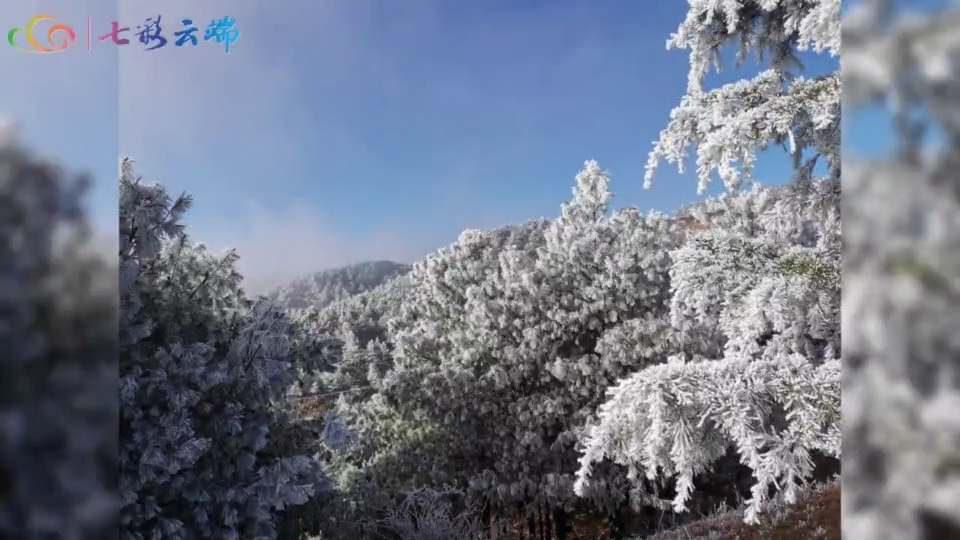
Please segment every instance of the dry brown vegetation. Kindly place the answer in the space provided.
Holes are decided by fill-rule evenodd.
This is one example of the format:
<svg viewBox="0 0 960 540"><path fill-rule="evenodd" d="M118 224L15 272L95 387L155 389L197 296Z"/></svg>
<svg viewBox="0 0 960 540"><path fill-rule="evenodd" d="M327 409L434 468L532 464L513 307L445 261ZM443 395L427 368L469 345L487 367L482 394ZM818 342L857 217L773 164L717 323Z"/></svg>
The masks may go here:
<svg viewBox="0 0 960 540"><path fill-rule="evenodd" d="M697 521L679 528L662 532L648 538L647 540L683 540L694 539L727 540L841 540L840 530L841 502L839 480L808 491L793 505L775 505L762 515L760 524L752 526L743 523L742 512L736 511L723 512Z"/></svg>
<svg viewBox="0 0 960 540"><path fill-rule="evenodd" d="M782 503L773 503L761 517L759 525L748 525L744 523L742 510L722 510L717 513L676 528L666 529L651 536L639 537L627 537L634 540L840 540L841 497L839 480L817 486L804 493L796 503L789 505ZM574 518L568 540L616 540L625 538L611 536L608 520L582 515ZM517 534L502 536L501 540L525 540L531 538L529 534ZM537 536L535 540L552 540L552 536ZM515 523L516 530L523 530L521 523Z"/></svg>

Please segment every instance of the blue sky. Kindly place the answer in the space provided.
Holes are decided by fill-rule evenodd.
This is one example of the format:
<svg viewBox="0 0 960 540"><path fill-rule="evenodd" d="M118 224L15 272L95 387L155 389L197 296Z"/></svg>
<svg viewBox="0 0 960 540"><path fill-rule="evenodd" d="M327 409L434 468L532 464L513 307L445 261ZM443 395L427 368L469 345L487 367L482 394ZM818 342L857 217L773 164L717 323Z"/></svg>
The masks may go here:
<svg viewBox="0 0 960 540"><path fill-rule="evenodd" d="M123 48L100 43L55 55L30 55L0 48L0 68L15 82L0 91L0 107L21 123L25 137L38 151L58 156L70 169L93 172L99 179L90 207L104 228L115 225L117 149L135 156L143 176L195 196L196 204L188 219L192 235L216 248L235 246L242 256L240 265L254 289L325 267L378 258L413 260L454 240L463 228L485 228L557 213L585 159L595 159L612 173L618 204L669 211L697 199L695 178L664 165L650 190L641 187L647 153L686 88L687 57L684 51L666 51L664 42L685 16L686 2L527 0L441 1L330 0L299 4L296 11L249 0L203 2L203 10L186 0L122 2L57 0L19 3L4 10L4 30L22 24L43 11L78 30L78 42L85 42L86 17L93 16L94 34L106 33L112 19L130 27L160 13L166 36L179 29L181 17L204 21L231 14L242 33L230 56L209 42L191 50L169 47L146 53L136 41ZM785 180L789 162L781 155L761 159L757 173L765 183ZM754 69L726 72L711 81L716 84L751 75ZM811 73L823 72L835 64L824 57L808 64Z"/></svg>

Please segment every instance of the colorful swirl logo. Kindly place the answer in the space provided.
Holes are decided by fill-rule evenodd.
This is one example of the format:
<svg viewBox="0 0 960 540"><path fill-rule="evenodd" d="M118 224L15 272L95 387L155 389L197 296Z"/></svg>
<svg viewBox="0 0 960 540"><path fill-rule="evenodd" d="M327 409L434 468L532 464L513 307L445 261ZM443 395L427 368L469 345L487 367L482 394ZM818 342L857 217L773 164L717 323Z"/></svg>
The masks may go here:
<svg viewBox="0 0 960 540"><path fill-rule="evenodd" d="M44 46L37 42L33 35L34 26L41 21L49 21L56 20L51 15L41 14L29 20L25 28L12 28L8 34L8 43L15 49L23 52L34 53L55 53L64 51L76 43L76 34L72 28L63 24L55 24L47 31L47 42L50 46ZM22 47L16 44L15 40L18 33L23 33L26 37L27 42L33 47L32 49ZM65 32L67 35L60 35L60 40L59 45L53 41L57 36L58 32Z"/></svg>

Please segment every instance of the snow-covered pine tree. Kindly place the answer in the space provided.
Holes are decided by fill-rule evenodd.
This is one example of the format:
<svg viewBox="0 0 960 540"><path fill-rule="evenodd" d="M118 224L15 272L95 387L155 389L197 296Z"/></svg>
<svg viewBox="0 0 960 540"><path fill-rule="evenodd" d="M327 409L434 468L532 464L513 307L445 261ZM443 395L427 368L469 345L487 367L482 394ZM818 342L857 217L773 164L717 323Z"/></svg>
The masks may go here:
<svg viewBox="0 0 960 540"><path fill-rule="evenodd" d="M782 145L794 156L798 180L810 179L818 162L824 161L832 178L840 179L840 75L838 71L820 77L804 78L796 74L800 52L809 51L837 56L840 52L840 0L689 0L690 7L685 20L667 42L667 48L689 49L690 66L687 91L649 156L645 184L650 185L660 161L676 163L682 173L690 144L696 146L698 186L702 193L715 172L729 189L753 181L753 167L758 153L773 144ZM752 52L770 66L754 78L736 82L708 91L702 86L712 63L719 71L721 48L730 44L738 45L737 65L745 63Z"/></svg>
<svg viewBox="0 0 960 540"><path fill-rule="evenodd" d="M354 369L342 369L338 366L343 362L343 347L346 341L354 340L361 350L372 342L379 342L377 347L385 349L382 359L388 361L392 350L387 324L399 311L410 280L402 274L371 290L351 295L321 308L314 306L290 310L291 319L298 330L295 334L300 342L297 349L302 355L294 363L297 371L298 393L302 396L316 395L321 401L325 395L337 393L341 388L368 387L364 372L357 378L347 377L359 373ZM331 403L337 401L335 396L326 402Z"/></svg>
<svg viewBox="0 0 960 540"><path fill-rule="evenodd" d="M595 162L588 162L577 178L572 200L563 206L561 216L548 222L523 245L504 246L495 234L467 230L454 245L416 265L410 276L413 286L393 327L396 350L396 369L388 375L388 395L442 427L446 435L447 479L469 484L472 492L504 511L530 514L577 505L572 489L579 432L601 402L605 389L624 375L665 359L670 344L667 321L670 221L655 213L643 217L633 208L610 213L609 178ZM626 484L613 478L607 490L597 490L595 504L606 509L617 508L625 496Z"/></svg>
<svg viewBox="0 0 960 540"><path fill-rule="evenodd" d="M188 239L180 219L192 203L186 195L172 201L162 186L142 184L129 158L122 159L120 170L120 374L121 422L120 478L122 539L163 538L273 539L276 535L276 514L288 506L302 504L322 490L324 479L319 463L301 448L277 448L287 422L279 402L292 382L289 360L294 356L287 317L264 302L248 301L239 285L241 277L234 269L235 253L214 256Z"/></svg>
<svg viewBox="0 0 960 540"><path fill-rule="evenodd" d="M612 388L609 401L600 408L599 422L588 433L577 486L579 493L590 493L592 466L606 458L630 467L633 473L654 480L676 476L675 510L684 511L697 474L705 473L733 446L756 479L746 518L753 521L774 482L785 490L788 500L812 471L811 450L838 457L840 448L839 315L840 293L838 218L797 227L797 195L788 190L774 196L769 190L755 189L745 194L729 195L707 205L711 210L724 209L707 229L693 233L686 244L672 253L670 317L683 351L668 364L647 368Z"/></svg>
<svg viewBox="0 0 960 540"><path fill-rule="evenodd" d="M684 510L698 474L705 473L732 445L757 479L744 519L755 522L771 485L779 485L789 500L812 471L812 450L838 456L839 452L840 146L839 72L805 80L794 73L799 50L840 53L839 0L725 1L691 0L689 14L667 45L691 50L688 90L651 153L646 178L648 185L661 159L683 166L689 144L696 146L699 188L703 192L715 171L732 193L705 208L704 226L691 228L684 245L671 254L671 323L680 334L682 351L667 364L648 368L615 386L586 439L576 489L581 494L591 493L593 465L606 459L629 466L634 480L676 477L675 510ZM755 77L705 92L703 84L711 59L719 65L719 50L730 41L739 41L741 62L751 51L768 58L770 67ZM772 144L782 144L793 156L797 174L786 189L737 192L744 183L753 182L752 169L758 153ZM826 178L816 177L818 162L826 165Z"/></svg>
<svg viewBox="0 0 960 540"><path fill-rule="evenodd" d="M278 288L268 294L269 298L276 301L284 308L297 310L313 306L321 309L333 303L373 289L407 273L410 269L410 265L386 261L371 261L323 271L296 278L288 284Z"/></svg>
<svg viewBox="0 0 960 540"><path fill-rule="evenodd" d="M333 304L318 314L317 322L330 330L335 323L341 326L335 331L343 341L343 369L338 365L333 372L320 378L320 386L333 389L360 388L365 399L354 399L360 393L351 391L336 399L336 413L355 435L356 444L336 460L335 468L342 470L356 469L357 463L363 463L362 474L365 479L395 493L412 486L439 485L449 480L449 471L459 468L447 464L448 449L436 446L445 444L437 422L417 412L413 398L402 391L402 381L412 381L409 364L398 373L369 370L365 373L349 367L366 365L372 354L376 365L385 366L385 353L389 350L393 359L393 338L397 328L405 328L406 324L390 324L398 317L417 319L411 311L411 299L423 292L422 280L409 274L389 283L380 289ZM502 250L510 248L531 250L542 243L546 220L505 227L483 233L485 247L472 251L473 260L489 265ZM457 243L446 252L459 252ZM420 366L427 370L435 370L434 366ZM387 325L393 326L395 331L388 331Z"/></svg>
<svg viewBox="0 0 960 540"><path fill-rule="evenodd" d="M116 369L116 267L107 253L98 253L93 246L82 207L85 179L68 176L54 164L34 157L5 134L0 134L0 182L0 395L0 473L3 495L0 499L0 538L102 538L117 534L116 468L118 407Z"/></svg>
<svg viewBox="0 0 960 540"><path fill-rule="evenodd" d="M844 21L844 107L855 114L862 106L888 112L895 143L889 151L870 160L845 146L843 278L844 358L843 399L844 419L843 536L856 540L889 540L957 537L960 533L960 346L957 333L960 322L960 103L956 98L960 89L960 11L954 8L938 13L905 17L909 4L869 0L851 9Z"/></svg>

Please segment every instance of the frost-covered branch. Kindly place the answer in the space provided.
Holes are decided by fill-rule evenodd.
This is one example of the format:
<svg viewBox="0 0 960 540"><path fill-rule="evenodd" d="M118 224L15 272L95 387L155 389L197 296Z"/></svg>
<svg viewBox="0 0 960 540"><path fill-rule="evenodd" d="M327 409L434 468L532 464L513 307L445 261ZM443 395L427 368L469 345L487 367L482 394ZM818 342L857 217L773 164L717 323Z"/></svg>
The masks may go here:
<svg viewBox="0 0 960 540"><path fill-rule="evenodd" d="M650 186L660 161L676 164L682 174L689 145L694 144L697 155L698 192L704 193L714 170L727 188L734 189L753 181L753 168L758 154L772 144L782 145L794 158L798 173L809 176L817 159L822 159L838 175L840 164L840 73L809 79L796 79L785 91L779 73L768 69L753 79L735 82L707 93L687 95L671 113L671 121L661 134L648 158L645 185ZM807 149L814 152L803 161L803 156Z"/></svg>
<svg viewBox="0 0 960 540"><path fill-rule="evenodd" d="M132 160L122 160L120 182L121 349L120 353L121 443L120 454L121 538L135 540L158 535L191 538L274 538L277 534L277 514L287 507L304 504L326 488L319 461L311 457L317 445L291 437L295 428L277 405L293 382L290 359L299 357L292 334L298 328L269 304L248 300L240 286L241 276L235 271L236 253L214 255L190 241L180 220L191 204L186 195L172 200L161 185L146 185L134 173Z"/></svg>
<svg viewBox="0 0 960 540"><path fill-rule="evenodd" d="M837 56L840 51L840 0L691 0L687 17L667 43L668 48L689 49L690 66L687 91L649 155L644 184L649 187L660 161L675 162L682 171L689 146L694 144L697 157L698 192L704 192L715 170L728 189L738 189L742 183L753 181L752 171L758 154L773 144L783 145L794 159L797 183L809 181L818 162L825 162L831 177L839 179L840 113L840 89L839 72L812 78L798 77L794 68L802 68L798 53L808 50ZM738 42L740 49L736 63L741 65L752 51L769 67L753 78L739 81L710 91L704 91L703 83L711 62L720 70L720 49L730 41Z"/></svg>
<svg viewBox="0 0 960 540"><path fill-rule="evenodd" d="M748 507L746 520L755 521L771 485L780 486L789 500L796 495L798 486L812 473L811 450L819 450L836 457L840 452L840 362L835 360L816 366L797 354L787 360L755 361L751 359L685 362L677 359L667 364L649 368L610 389L609 399L599 410L599 422L588 431L576 483L577 494L585 495L590 491L593 465L605 459L630 467L631 475L644 476L651 480L676 476L676 495L673 502L676 511L683 511L694 487L695 476L704 472L733 445L744 463L752 469L756 481Z"/></svg>
<svg viewBox="0 0 960 540"><path fill-rule="evenodd" d="M711 63L719 70L719 49L727 42L735 42L739 45L738 63L744 62L751 50L761 59L768 56L774 69L782 72L797 64L796 52L809 50L838 56L841 48L840 15L841 0L689 0L689 9L685 20L667 41L667 48L689 49L690 53L690 69L688 81L688 94L700 92L701 85Z"/></svg>
<svg viewBox="0 0 960 540"><path fill-rule="evenodd" d="M960 314L957 277L960 273L960 159L960 108L956 97L960 91L960 41L955 29L960 13L957 9L926 15L910 15L888 1L867 1L851 10L844 23L844 106L856 114L860 106L882 106L891 119L890 129L897 138L895 149L878 159L867 160L845 148L843 295L845 371L843 389L844 424L843 529L844 537L899 540L929 537L930 523L960 531L955 509L960 507L960 484L956 476L960 431L956 412L960 407L960 350L956 337Z"/></svg>

